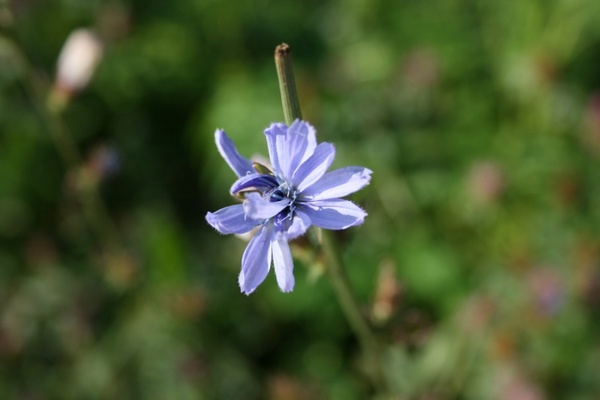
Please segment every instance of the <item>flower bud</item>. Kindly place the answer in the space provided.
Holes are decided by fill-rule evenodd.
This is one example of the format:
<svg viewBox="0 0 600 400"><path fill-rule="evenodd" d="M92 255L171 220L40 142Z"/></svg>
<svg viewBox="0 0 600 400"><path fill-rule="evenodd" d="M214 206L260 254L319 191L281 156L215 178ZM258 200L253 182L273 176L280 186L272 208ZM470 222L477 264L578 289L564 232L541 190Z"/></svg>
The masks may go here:
<svg viewBox="0 0 600 400"><path fill-rule="evenodd" d="M67 39L62 49L58 59L56 77L56 88L69 94L81 91L88 83L91 78L102 55L103 46L97 35L89 29L81 28L72 32Z"/></svg>

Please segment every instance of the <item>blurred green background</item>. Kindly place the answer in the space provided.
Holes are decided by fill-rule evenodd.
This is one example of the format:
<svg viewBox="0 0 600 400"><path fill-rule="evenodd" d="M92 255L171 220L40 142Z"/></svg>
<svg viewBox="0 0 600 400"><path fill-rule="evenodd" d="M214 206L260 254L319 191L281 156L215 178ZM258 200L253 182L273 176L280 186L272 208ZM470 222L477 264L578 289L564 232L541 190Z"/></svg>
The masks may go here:
<svg viewBox="0 0 600 400"><path fill-rule="evenodd" d="M212 138L217 127L226 129L244 155L267 154L262 129L283 119L273 60L274 46L285 41L292 47L303 115L317 128L320 141L334 142L338 151L334 166L363 165L375 171L370 187L351 197L370 213L364 225L340 234L350 282L385 349L383 361L393 399L598 399L600 392L600 3L596 0L432 0L224 1L210 0L158 1L4 0L0 6L0 399L353 399L391 398L375 391L364 376L358 345L341 311L320 258L301 240L294 244L296 285L293 294L281 294L272 275L249 297L238 293L237 276L245 243L236 236L221 236L205 223L204 215L234 202L227 192L235 177L218 154ZM69 33L80 26L94 29L104 42L104 55L91 82L60 111L46 101L52 90L58 54Z"/></svg>

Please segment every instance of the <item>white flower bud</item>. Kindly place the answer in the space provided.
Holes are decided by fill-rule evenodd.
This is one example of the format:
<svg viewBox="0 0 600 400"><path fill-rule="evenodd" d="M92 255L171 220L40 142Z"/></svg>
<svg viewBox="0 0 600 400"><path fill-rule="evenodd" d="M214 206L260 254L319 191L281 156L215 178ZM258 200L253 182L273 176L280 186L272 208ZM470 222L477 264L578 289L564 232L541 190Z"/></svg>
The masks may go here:
<svg viewBox="0 0 600 400"><path fill-rule="evenodd" d="M96 34L88 29L81 28L72 32L67 39L58 58L56 78L56 86L60 89L70 93L76 92L82 90L87 85L95 70L97 65L101 58L103 49L102 43Z"/></svg>

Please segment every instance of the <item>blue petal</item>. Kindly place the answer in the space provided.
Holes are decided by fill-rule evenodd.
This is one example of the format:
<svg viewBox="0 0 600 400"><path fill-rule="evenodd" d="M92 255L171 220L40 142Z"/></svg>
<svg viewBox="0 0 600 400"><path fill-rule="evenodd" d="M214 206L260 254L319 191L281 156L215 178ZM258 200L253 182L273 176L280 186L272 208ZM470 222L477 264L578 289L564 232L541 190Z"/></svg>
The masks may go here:
<svg viewBox="0 0 600 400"><path fill-rule="evenodd" d="M297 207L309 216L313 225L324 229L337 230L344 229L361 224L366 216L366 212L348 200L336 199L330 200L320 200L303 203Z"/></svg>
<svg viewBox="0 0 600 400"><path fill-rule="evenodd" d="M301 198L306 199L318 200L340 198L357 191L369 184L372 171L363 167L351 166L335 170L328 173L323 176L316 182L302 191Z"/></svg>
<svg viewBox="0 0 600 400"><path fill-rule="evenodd" d="M285 233L285 235L288 240L292 240L297 238L305 234L305 233L311 225L311 220L309 216L305 213L297 209L294 212L294 214L291 225L288 228Z"/></svg>
<svg viewBox="0 0 600 400"><path fill-rule="evenodd" d="M236 174L239 178L249 173L253 173L255 172L251 161L241 156L237 150L233 142L226 134L223 130L217 129L215 133L215 139L217 147L221 155L230 167Z"/></svg>
<svg viewBox="0 0 600 400"><path fill-rule="evenodd" d="M242 292L246 294L250 294L263 282L267 275L271 264L271 230L264 226L251 240L246 248L242 257L242 268L239 277L239 284Z"/></svg>
<svg viewBox="0 0 600 400"><path fill-rule="evenodd" d="M278 187L278 184L276 180L273 176L255 173L253 173L241 177L234 183L230 190L230 193L233 194L240 192L242 190L249 188L256 188L264 191Z"/></svg>
<svg viewBox="0 0 600 400"><path fill-rule="evenodd" d="M242 204L237 205L229 206L221 209L213 213L207 212L206 219L209 224L218 231L223 234L240 234L248 232L261 223L260 221L254 221L246 217Z"/></svg>
<svg viewBox="0 0 600 400"><path fill-rule="evenodd" d="M264 132L266 137L269 155L272 167L276 174L280 174L281 168L279 162L279 158L278 154L283 152L283 143L287 133L287 125L280 123L272 123Z"/></svg>
<svg viewBox="0 0 600 400"><path fill-rule="evenodd" d="M277 236L271 243L271 248L275 272L278 285L283 292L289 292L293 290L295 282L293 272L293 260L289 246L284 237L280 235L275 235Z"/></svg>
<svg viewBox="0 0 600 400"><path fill-rule="evenodd" d="M273 124L265 130L271 161L277 176L285 180L289 180L300 164L312 155L316 147L316 131L311 125L303 121L297 120L288 128L285 124L278 123Z"/></svg>
<svg viewBox="0 0 600 400"><path fill-rule="evenodd" d="M250 218L254 220L262 220L271 218L288 206L291 201L289 198L285 198L280 201L272 202L264 199L257 193L249 193L246 197L246 199L243 204L245 214Z"/></svg>
<svg viewBox="0 0 600 400"><path fill-rule="evenodd" d="M335 155L335 149L332 144L323 142L317 146L312 156L307 159L298 169L295 173L292 180L292 186L296 188L298 192L301 192L308 187L320 179L327 171L334 159Z"/></svg>
<svg viewBox="0 0 600 400"><path fill-rule="evenodd" d="M289 173L290 177L300 165L311 156L317 147L316 132L315 128L307 122L296 119L288 129L288 133L293 139L292 148L290 148L290 155L293 159L290 165L290 169Z"/></svg>

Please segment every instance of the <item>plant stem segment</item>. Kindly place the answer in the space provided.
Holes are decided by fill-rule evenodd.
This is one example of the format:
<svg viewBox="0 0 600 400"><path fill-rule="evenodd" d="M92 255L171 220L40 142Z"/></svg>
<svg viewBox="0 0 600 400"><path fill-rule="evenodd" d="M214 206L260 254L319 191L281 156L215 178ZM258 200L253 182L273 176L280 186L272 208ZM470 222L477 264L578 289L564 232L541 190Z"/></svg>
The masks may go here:
<svg viewBox="0 0 600 400"><path fill-rule="evenodd" d="M345 271L342 258L333 232L321 229L322 247L327 260L327 269L329 274L340 305L352 330L359 341L364 353L364 369L368 374L371 379L374 386L382 392L385 391L385 383L380 358L380 350L375 337L370 326L361 313L359 305L350 287Z"/></svg>
<svg viewBox="0 0 600 400"><path fill-rule="evenodd" d="M68 132L61 119L62 114L68 105L68 99L55 89L49 95L45 108L38 106L40 116L45 124L67 168L72 172L78 171L84 177L83 161L75 142ZM78 191L84 216L99 241L111 251L121 251L122 247L120 243L118 231L111 218L100 195L96 184L81 179L82 183L78 184Z"/></svg>
<svg viewBox="0 0 600 400"><path fill-rule="evenodd" d="M282 101L283 110L286 124L289 125L296 119L302 119L301 111L296 88L293 69L292 56L290 46L285 43L282 43L275 48L275 62Z"/></svg>
<svg viewBox="0 0 600 400"><path fill-rule="evenodd" d="M337 297L343 312L353 332L359 341L364 353L364 368L377 389L384 393L384 381L378 345L370 326L361 313L360 308L346 277L342 258L334 236L330 231L320 230L321 246L327 260L327 269ZM282 100L285 122L289 125L296 119L302 119L301 111L294 78L291 51L289 45L282 43L275 48L275 61Z"/></svg>

